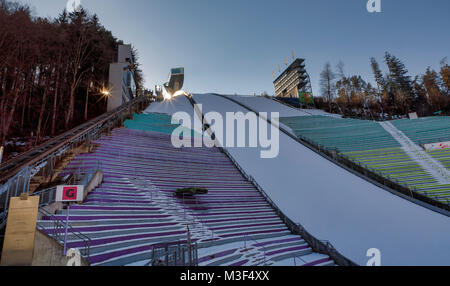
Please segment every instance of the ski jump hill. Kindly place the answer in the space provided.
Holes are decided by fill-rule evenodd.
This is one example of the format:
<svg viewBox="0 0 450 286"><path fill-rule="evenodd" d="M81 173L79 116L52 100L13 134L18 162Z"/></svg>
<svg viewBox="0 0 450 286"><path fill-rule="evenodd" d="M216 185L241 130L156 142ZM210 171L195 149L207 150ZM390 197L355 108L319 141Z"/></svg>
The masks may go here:
<svg viewBox="0 0 450 286"><path fill-rule="evenodd" d="M392 194L377 186L338 166L297 142L285 134L280 132L280 155L273 159L260 159L260 148L232 148L228 150L245 171L255 179L282 210L294 221L300 223L317 238L330 241L339 252L360 265L366 265L368 260L367 253L368 249L377 248L381 251L383 265L450 265L450 219L446 216L418 205ZM250 97L228 96L258 112L279 112L281 117L325 115L339 121L337 117L317 110L297 110L263 97ZM213 94L194 94L194 98L197 104L202 104L203 112L215 111L225 116L226 112L250 112L246 108L224 97ZM172 104L178 105L177 98Z"/></svg>

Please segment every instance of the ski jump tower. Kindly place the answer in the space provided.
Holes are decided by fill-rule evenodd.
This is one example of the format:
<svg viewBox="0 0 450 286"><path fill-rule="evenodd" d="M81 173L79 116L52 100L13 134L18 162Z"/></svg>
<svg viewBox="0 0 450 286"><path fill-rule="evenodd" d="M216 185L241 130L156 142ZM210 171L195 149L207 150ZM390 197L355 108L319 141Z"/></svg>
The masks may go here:
<svg viewBox="0 0 450 286"><path fill-rule="evenodd" d="M132 49L131 45L120 45L118 49L118 62L110 64L109 75L109 88L108 107L108 111L111 111L133 99L136 95L136 86L134 78L134 60L132 54Z"/></svg>
<svg viewBox="0 0 450 286"><path fill-rule="evenodd" d="M183 66L178 68L174 68L170 70L172 71L170 72L168 81L162 86L156 86L155 90L156 92L157 98L162 99L164 98L164 94L168 95L169 97L173 96L176 92L182 89L184 84L184 70Z"/></svg>

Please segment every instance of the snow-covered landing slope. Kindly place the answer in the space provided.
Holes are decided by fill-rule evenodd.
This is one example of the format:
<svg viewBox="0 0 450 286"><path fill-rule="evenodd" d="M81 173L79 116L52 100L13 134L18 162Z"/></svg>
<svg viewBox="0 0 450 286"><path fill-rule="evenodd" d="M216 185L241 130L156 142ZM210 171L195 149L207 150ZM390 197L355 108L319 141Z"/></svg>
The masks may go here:
<svg viewBox="0 0 450 286"><path fill-rule="evenodd" d="M192 129L200 134L203 133L201 121L196 115L194 118L193 108L191 104L188 99L184 96L178 96L170 100L166 100L161 102L153 102L143 113L149 114L150 113L162 113L167 114L171 116L178 112L184 112L188 113L191 117L191 123L189 124L186 122L180 122L181 125L187 128ZM205 135L206 137L210 137L206 134Z"/></svg>
<svg viewBox="0 0 450 286"><path fill-rule="evenodd" d="M383 265L450 265L450 219L446 217L396 196L376 186L341 168L313 152L284 134L280 132L280 155L274 159L260 159L260 148L229 148L230 153L247 172L253 176L280 208L293 220L301 224L312 234L321 239L328 240L344 255L361 265L366 265L369 258L365 257L370 248L378 248L381 252ZM203 105L204 112L215 111L225 115L226 112L249 112L242 107L226 99L210 94L193 96L195 100Z"/></svg>
<svg viewBox="0 0 450 286"><path fill-rule="evenodd" d="M306 116L312 116L316 115L329 116L340 118L340 115L330 114L322 110L314 109L298 109L290 107L275 100L264 97L258 97L238 96L228 95L226 96L236 100L245 105L249 106L258 112L279 112L281 117Z"/></svg>
<svg viewBox="0 0 450 286"><path fill-rule="evenodd" d="M185 96L180 96L176 97L171 99L172 100L167 100L160 102L154 102L143 112L146 113L163 113L167 114L172 115L177 112L183 111L185 112L192 113L192 106L189 101Z"/></svg>

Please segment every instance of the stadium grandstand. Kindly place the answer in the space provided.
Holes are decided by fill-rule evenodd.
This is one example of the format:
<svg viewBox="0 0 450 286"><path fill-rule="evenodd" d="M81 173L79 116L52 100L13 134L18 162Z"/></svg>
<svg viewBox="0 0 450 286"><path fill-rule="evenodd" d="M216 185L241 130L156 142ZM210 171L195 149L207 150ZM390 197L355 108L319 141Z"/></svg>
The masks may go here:
<svg viewBox="0 0 450 286"><path fill-rule="evenodd" d="M422 160L414 160L399 142L377 122L352 119L339 119L323 116L313 116L303 117L283 117L280 121L291 128L298 137L303 138L324 149L335 151L366 168L379 174L388 179L403 185L416 192L424 195L445 204L450 205L450 180L439 180L434 174L433 170L424 166ZM432 117L412 120L407 119L392 121L393 125L417 145L422 145L428 143L442 142L450 140L450 117ZM449 170L450 153L448 149L427 152L431 157L436 159Z"/></svg>
<svg viewBox="0 0 450 286"><path fill-rule="evenodd" d="M164 245L176 248L180 243L186 245L190 238L196 249L194 264L206 266L279 265L336 265L328 255L318 253L299 235L294 235L259 191L240 172L228 157L217 148L174 148L171 143L171 134L178 125L171 124L171 116L164 114L149 113L134 115L134 119L124 122L125 128L114 129L111 134L95 141L96 149L92 152L76 156L60 175L62 176L101 165L104 175L103 183L86 197L82 204L73 206L68 210L61 210L54 216L42 216L38 224L40 229L50 236L61 235L64 229L54 229L54 220L69 220L74 232L68 235L67 247L85 249L86 241L75 234L78 232L89 238L90 247L83 254L91 265L113 266L130 265L154 265L157 258L166 255ZM208 192L204 194L176 196L175 191L184 188L205 188Z"/></svg>

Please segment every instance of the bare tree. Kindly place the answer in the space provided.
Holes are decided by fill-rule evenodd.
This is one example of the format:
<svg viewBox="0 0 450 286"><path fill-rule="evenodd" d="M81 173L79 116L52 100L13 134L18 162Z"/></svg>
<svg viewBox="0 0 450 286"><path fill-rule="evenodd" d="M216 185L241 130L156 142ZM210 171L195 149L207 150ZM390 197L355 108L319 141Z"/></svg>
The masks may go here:
<svg viewBox="0 0 450 286"><path fill-rule="evenodd" d="M323 70L320 75L320 83L321 93L324 98L326 98L329 106L329 111L332 112L332 103L334 95L335 89L334 80L336 76L335 75L331 68L331 65L328 61L325 65Z"/></svg>

